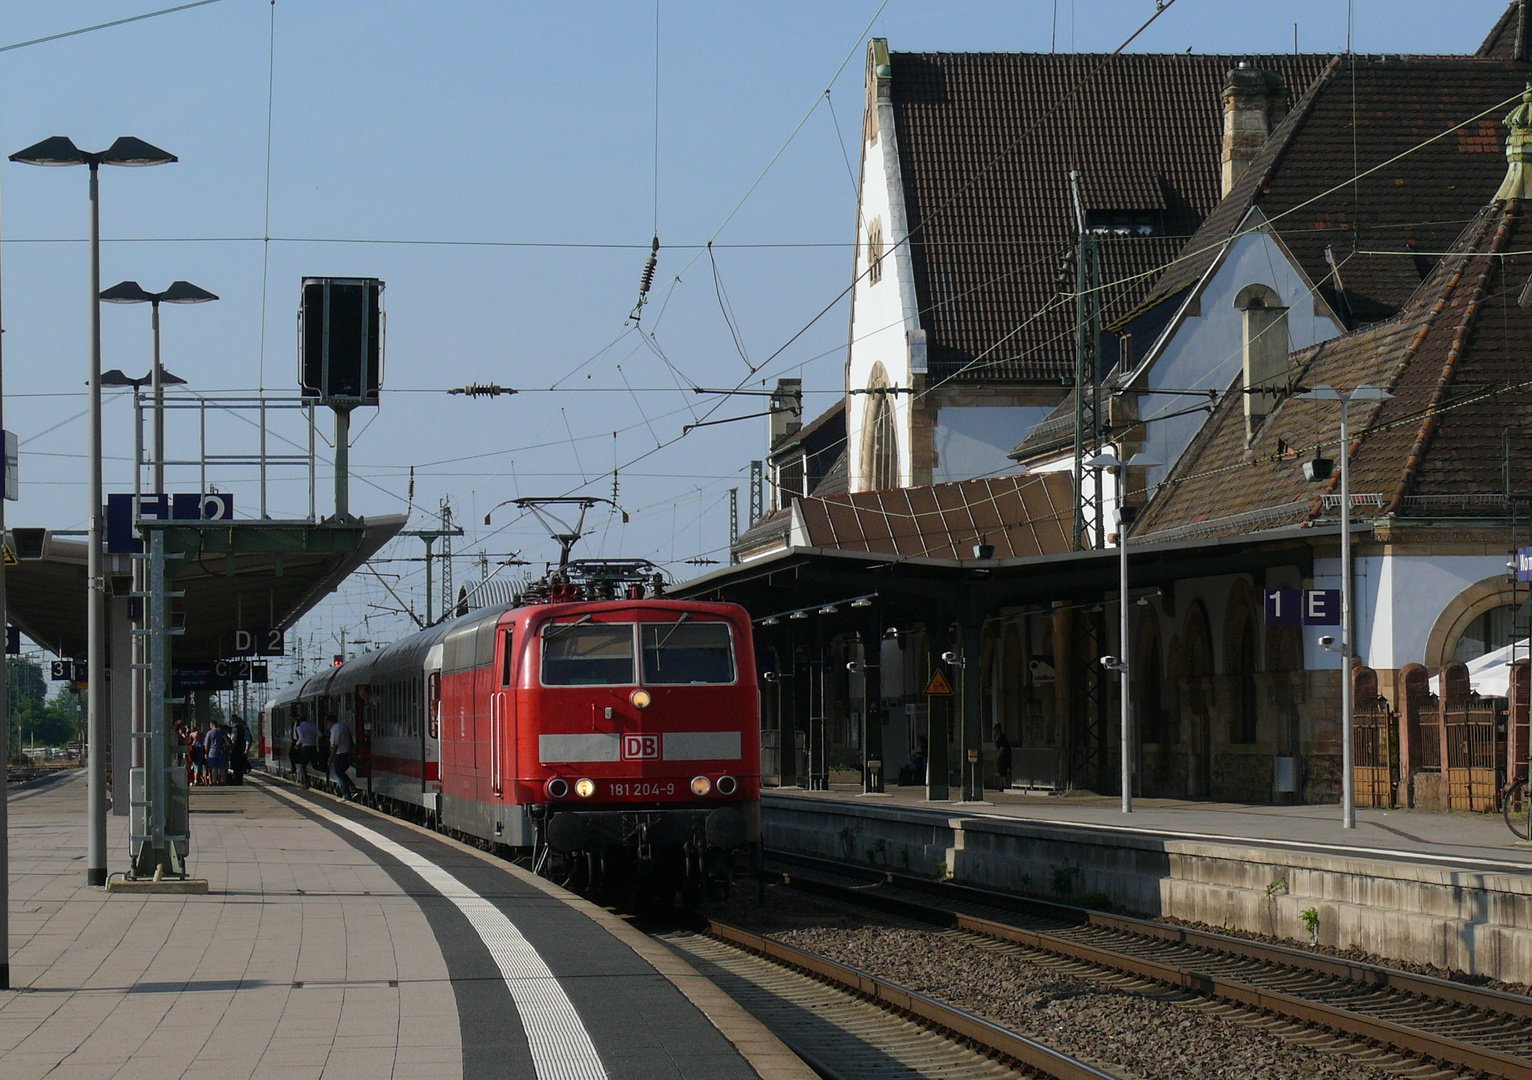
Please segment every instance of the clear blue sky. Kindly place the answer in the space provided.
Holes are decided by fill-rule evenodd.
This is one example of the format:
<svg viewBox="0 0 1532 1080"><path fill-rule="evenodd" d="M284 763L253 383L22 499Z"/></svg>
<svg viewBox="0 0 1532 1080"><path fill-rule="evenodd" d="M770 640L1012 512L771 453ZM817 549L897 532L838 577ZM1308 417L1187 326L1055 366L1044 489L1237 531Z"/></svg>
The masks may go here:
<svg viewBox="0 0 1532 1080"><path fill-rule="evenodd" d="M221 0L206 7L0 53L0 150L7 154L54 133L93 149L131 133L180 155L180 164L146 170L103 169L103 284L131 277L152 290L184 277L223 296L217 304L164 311L164 363L202 392L293 388L298 280L306 274L366 274L387 280L388 354L383 408L357 416L352 510L369 515L404 510L409 466L416 465L416 527L449 494L468 533L458 549L548 559L556 549L530 520L493 533L480 525L486 508L514 495L611 492L612 465L637 458L716 405L675 385L732 386L748 374L724 324L704 243L716 235L718 272L752 361L767 358L849 284L857 157L866 28L903 50L1112 50L1155 9L1151 0L739 4L659 2L658 278L644 323L671 366L636 334L622 336L655 220L655 4L358 0ZM76 529L84 525L83 388L88 351L86 171L1 165L7 425L23 438L22 500L7 507L10 522ZM592 536L583 553L652 557L688 577L690 557L726 558L728 487L747 488L748 459L762 455L764 420L705 428L622 471L619 498L633 518ZM1346 48L1347 5L1329 0L1232 8L1219 0L1179 0L1132 47L1139 51L1280 52L1321 51ZM1472 52L1505 5L1499 0L1443 4L1358 0L1353 19L1358 52ZM0 47L172 5L173 0L0 0ZM847 314L836 306L755 378L802 373L821 409L841 382ZM301 627L327 653L335 631L389 641L408 625L369 606L393 604L376 580L358 579ZM105 367L148 369L148 310L106 307ZM107 405L108 491L131 488L129 407L119 399ZM472 402L439 392L470 381L495 381L529 391L511 399ZM274 513L304 514L307 486L291 478L273 487ZM421 564L379 562L399 590L421 604ZM217 476L246 512L257 502L250 473ZM247 425L213 422L224 451L254 447ZM183 420L171 428L172 457L194 452L195 427ZM720 405L714 418L760 411L759 398ZM399 542L386 555L418 556L419 541ZM195 475L180 473L170 487L193 491ZM460 559L458 580L478 572Z"/></svg>

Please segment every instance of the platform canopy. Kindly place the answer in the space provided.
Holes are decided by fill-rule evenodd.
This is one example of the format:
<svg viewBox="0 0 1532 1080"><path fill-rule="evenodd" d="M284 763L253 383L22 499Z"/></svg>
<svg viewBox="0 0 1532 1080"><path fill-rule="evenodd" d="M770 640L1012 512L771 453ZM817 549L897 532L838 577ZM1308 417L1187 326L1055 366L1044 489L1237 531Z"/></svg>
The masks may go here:
<svg viewBox="0 0 1532 1080"><path fill-rule="evenodd" d="M186 553L176 567L173 588L184 595L171 600L177 624L184 614L185 634L174 639L176 663L205 663L221 658L227 632L237 629L289 629L398 533L408 519L401 514L343 521L282 521L178 522L167 532L168 548ZM52 537L43 559L22 561L5 569L9 621L35 642L63 657L83 658L86 654L86 581L87 545L82 541ZM132 560L126 555L106 555L103 564L110 592L121 597L131 591Z"/></svg>

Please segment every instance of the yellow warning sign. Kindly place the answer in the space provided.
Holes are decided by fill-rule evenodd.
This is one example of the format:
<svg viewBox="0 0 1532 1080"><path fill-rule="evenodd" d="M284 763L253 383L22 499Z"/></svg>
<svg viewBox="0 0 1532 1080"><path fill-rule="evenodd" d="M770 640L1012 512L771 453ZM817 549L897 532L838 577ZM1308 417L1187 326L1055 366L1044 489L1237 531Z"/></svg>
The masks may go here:
<svg viewBox="0 0 1532 1080"><path fill-rule="evenodd" d="M951 696L953 692L949 682L941 670L937 669L933 672L924 693L929 696Z"/></svg>
<svg viewBox="0 0 1532 1080"><path fill-rule="evenodd" d="M6 543L3 547L3 565L8 566L14 566L18 565L17 559L10 545Z"/></svg>

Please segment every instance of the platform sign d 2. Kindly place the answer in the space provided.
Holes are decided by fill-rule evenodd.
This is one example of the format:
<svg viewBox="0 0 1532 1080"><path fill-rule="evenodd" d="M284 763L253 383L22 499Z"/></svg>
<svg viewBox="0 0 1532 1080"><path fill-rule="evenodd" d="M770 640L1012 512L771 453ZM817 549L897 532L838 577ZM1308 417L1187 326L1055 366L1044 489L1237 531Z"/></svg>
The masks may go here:
<svg viewBox="0 0 1532 1080"><path fill-rule="evenodd" d="M243 629L227 631L225 645L225 653L232 657L267 656L285 656L284 632L279 629L263 628L259 629Z"/></svg>
<svg viewBox="0 0 1532 1080"><path fill-rule="evenodd" d="M1336 626L1340 624L1340 589L1267 589L1265 593L1265 624L1269 626L1296 625Z"/></svg>

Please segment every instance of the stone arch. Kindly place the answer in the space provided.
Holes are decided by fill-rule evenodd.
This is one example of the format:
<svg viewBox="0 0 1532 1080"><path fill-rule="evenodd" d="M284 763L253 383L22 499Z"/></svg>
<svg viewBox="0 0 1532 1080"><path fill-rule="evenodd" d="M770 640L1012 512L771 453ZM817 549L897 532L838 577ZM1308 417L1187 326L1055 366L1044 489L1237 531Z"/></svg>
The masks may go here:
<svg viewBox="0 0 1532 1080"><path fill-rule="evenodd" d="M1242 576L1231 585L1225 611L1223 633L1222 670L1231 680L1232 699L1229 713L1227 737L1230 745L1250 745L1257 741L1258 696L1257 681L1261 661L1259 623L1255 614L1253 589Z"/></svg>
<svg viewBox="0 0 1532 1080"><path fill-rule="evenodd" d="M1140 611L1132 655L1132 670L1135 699L1139 707L1139 732L1142 742L1148 744L1162 744L1165 740L1164 685L1158 616L1151 607Z"/></svg>
<svg viewBox="0 0 1532 1080"><path fill-rule="evenodd" d="M1243 287L1236 296L1233 305L1238 310L1248 310L1254 308L1279 308L1283 306L1280 297L1273 288L1262 283L1254 282Z"/></svg>
<svg viewBox="0 0 1532 1080"><path fill-rule="evenodd" d="M898 434L892 394L884 392L892 388L886 370L880 361L873 365L867 388L869 392L862 425L860 455L862 484L863 490L880 490L899 487L900 480Z"/></svg>
<svg viewBox="0 0 1532 1080"><path fill-rule="evenodd" d="M1438 671L1453 660L1456 647L1464 632L1475 619L1489 611L1499 607L1512 605L1515 601L1515 586L1502 575L1496 575L1469 586L1450 601L1439 615L1428 637L1423 662L1430 671Z"/></svg>
<svg viewBox="0 0 1532 1080"><path fill-rule="evenodd" d="M1183 620L1181 663L1179 683L1181 691L1180 711L1182 736L1187 750L1187 795L1207 798L1211 791L1212 763L1212 744L1211 721L1215 703L1214 665L1211 628L1205 607L1199 598L1188 604Z"/></svg>

